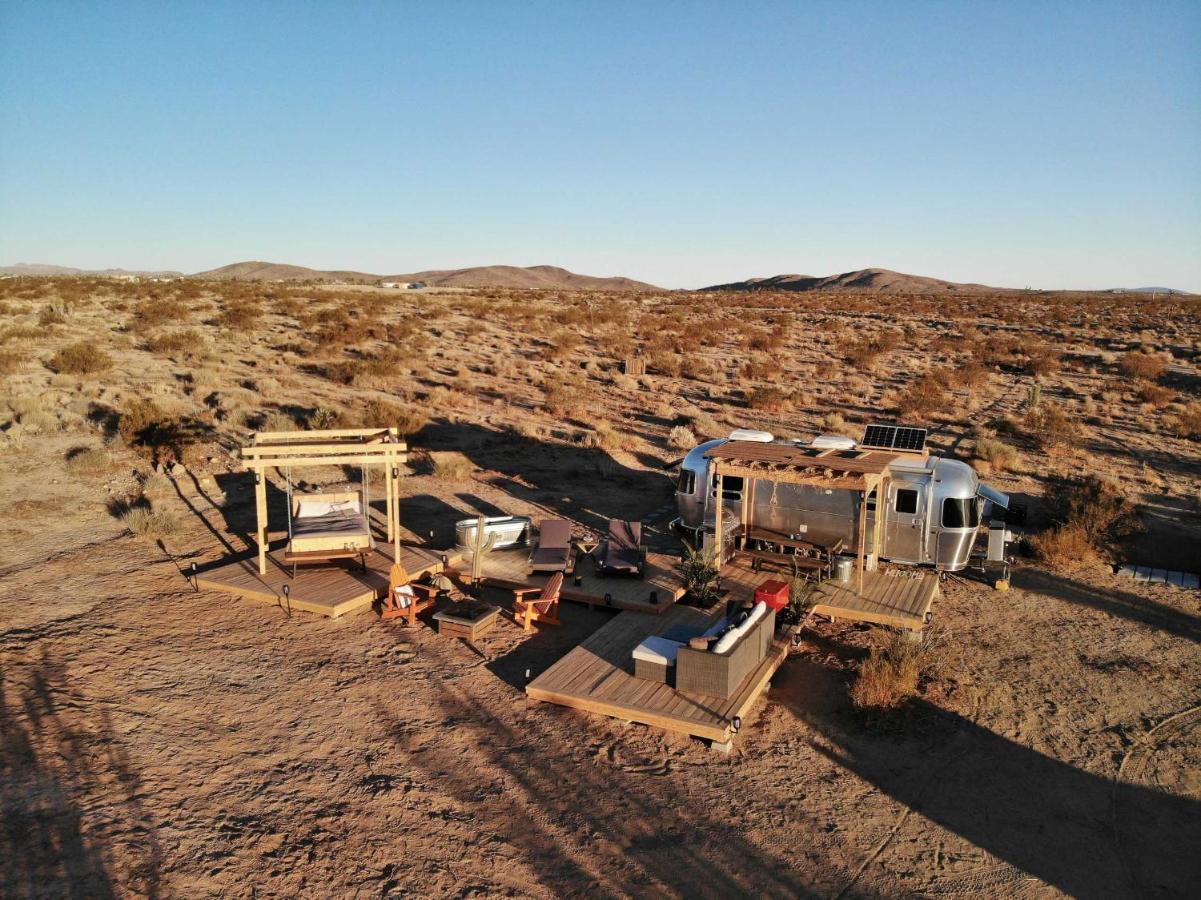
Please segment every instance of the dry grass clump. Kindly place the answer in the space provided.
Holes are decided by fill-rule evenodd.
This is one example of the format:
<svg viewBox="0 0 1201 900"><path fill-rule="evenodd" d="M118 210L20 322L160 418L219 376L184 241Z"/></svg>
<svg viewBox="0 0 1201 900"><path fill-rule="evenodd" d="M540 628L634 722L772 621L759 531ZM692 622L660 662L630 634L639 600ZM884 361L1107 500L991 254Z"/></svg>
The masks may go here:
<svg viewBox="0 0 1201 900"><path fill-rule="evenodd" d="M1164 372L1166 368L1166 363L1162 356L1140 351L1128 351L1121 356L1118 362L1118 368L1121 373L1131 378L1152 381L1159 378Z"/></svg>
<svg viewBox="0 0 1201 900"><path fill-rule="evenodd" d="M243 331L253 328L261 318L263 314L262 308L253 303L243 302L227 304L217 317L216 322L220 326L234 330Z"/></svg>
<svg viewBox="0 0 1201 900"><path fill-rule="evenodd" d="M130 533L140 538L150 541L169 538L183 531L183 523L176 514L168 510L155 510L147 505L136 505L121 514L120 520Z"/></svg>
<svg viewBox="0 0 1201 900"><path fill-rule="evenodd" d="M429 453L432 475L439 480L449 482L460 482L470 480L475 467L463 454L455 451L445 451Z"/></svg>
<svg viewBox="0 0 1201 900"><path fill-rule="evenodd" d="M38 325L43 328L65 323L66 321L66 311L64 307L56 304L51 304L42 308L38 317Z"/></svg>
<svg viewBox="0 0 1201 900"><path fill-rule="evenodd" d="M674 426L669 432L667 440L668 445L674 449L689 450L696 446L698 442L693 432L684 426Z"/></svg>
<svg viewBox="0 0 1201 900"><path fill-rule="evenodd" d="M1201 402L1194 402L1187 405L1179 412L1167 420L1167 424L1172 433L1181 438L1195 440L1201 440Z"/></svg>
<svg viewBox="0 0 1201 900"><path fill-rule="evenodd" d="M156 354L169 354L187 352L196 352L204 347L205 339L196 329L188 329L183 331L160 333L146 340L146 350Z"/></svg>
<svg viewBox="0 0 1201 900"><path fill-rule="evenodd" d="M1039 347L1033 348L1028 352L1024 368L1027 373L1036 376L1045 376L1057 373L1062 367L1062 353L1053 347L1044 345Z"/></svg>
<svg viewBox="0 0 1201 900"><path fill-rule="evenodd" d="M8 402L8 406L17 422L32 432L51 431L57 428L58 420L48 406L45 398L41 396L22 396L10 398Z"/></svg>
<svg viewBox="0 0 1201 900"><path fill-rule="evenodd" d="M1137 395L1139 400L1150 405L1156 410L1160 410L1168 406L1175 398L1174 392L1170 389L1152 382L1145 382L1138 387Z"/></svg>
<svg viewBox="0 0 1201 900"><path fill-rule="evenodd" d="M918 642L909 640L904 634L893 634L887 644L882 647L873 647L868 658L862 662L857 678L850 691L850 698L857 709L885 710L897 708L916 693L921 669L921 647Z"/></svg>
<svg viewBox="0 0 1201 900"><path fill-rule="evenodd" d="M1038 558L1055 569L1066 570L1084 566L1097 566L1100 561L1097 548L1090 538L1085 528L1077 524L1073 524L1050 529L1032 538L1031 545Z"/></svg>
<svg viewBox="0 0 1201 900"><path fill-rule="evenodd" d="M61 349L53 355L47 364L52 371L62 374L95 374L112 368L113 360L110 355L90 342L77 342Z"/></svg>
<svg viewBox="0 0 1201 900"><path fill-rule="evenodd" d="M169 415L150 399L137 399L117 416L117 432L122 441L129 447L155 463L165 460L174 460L183 462L188 448L203 437L207 430L205 426L187 417Z"/></svg>
<svg viewBox="0 0 1201 900"><path fill-rule="evenodd" d="M1080 425L1057 405L1039 402L1028 410L1024 418L1023 425L1030 436L1044 449L1074 446L1080 442L1082 436Z"/></svg>
<svg viewBox="0 0 1201 900"><path fill-rule="evenodd" d="M858 340L852 339L844 344L842 349L845 359L854 366L863 369L873 369L883 355L895 349L899 344L899 335L893 331L884 331L874 336Z"/></svg>
<svg viewBox="0 0 1201 900"><path fill-rule="evenodd" d="M792 394L776 387L766 386L753 389L747 397L747 404L749 408L756 410L773 414L783 413L792 408L794 401Z"/></svg>
<svg viewBox="0 0 1201 900"><path fill-rule="evenodd" d="M1002 473L1013 470L1017 464L1019 457L1016 449L994 438L982 437L977 440L974 453L976 459L986 462L993 472Z"/></svg>
<svg viewBox="0 0 1201 900"><path fill-rule="evenodd" d="M82 446L73 448L66 453L65 462L67 470L76 476L99 476L107 474L115 468L115 462L104 448Z"/></svg>
<svg viewBox="0 0 1201 900"><path fill-rule="evenodd" d="M911 383L898 399L897 404L899 412L903 415L917 417L925 417L943 408L947 402L947 396L944 389L943 380L936 372L925 375Z"/></svg>

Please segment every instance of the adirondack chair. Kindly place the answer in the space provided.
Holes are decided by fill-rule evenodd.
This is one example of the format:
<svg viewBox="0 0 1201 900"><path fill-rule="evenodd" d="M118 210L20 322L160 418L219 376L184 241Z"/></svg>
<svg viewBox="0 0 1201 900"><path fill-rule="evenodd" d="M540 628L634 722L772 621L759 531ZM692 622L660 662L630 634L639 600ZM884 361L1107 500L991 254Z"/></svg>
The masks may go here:
<svg viewBox="0 0 1201 900"><path fill-rule="evenodd" d="M514 588L514 618L523 625L524 632L532 631L533 622L537 621L541 623L558 625L562 623L558 617L560 594L564 578L562 571L552 575L544 587ZM527 594L539 593L537 599L526 599Z"/></svg>
<svg viewBox="0 0 1201 900"><path fill-rule="evenodd" d="M391 568L389 578L389 586L381 611L381 620L400 618L406 618L409 626L416 625L418 613L434 607L439 590L435 585L414 582L403 565L397 561Z"/></svg>

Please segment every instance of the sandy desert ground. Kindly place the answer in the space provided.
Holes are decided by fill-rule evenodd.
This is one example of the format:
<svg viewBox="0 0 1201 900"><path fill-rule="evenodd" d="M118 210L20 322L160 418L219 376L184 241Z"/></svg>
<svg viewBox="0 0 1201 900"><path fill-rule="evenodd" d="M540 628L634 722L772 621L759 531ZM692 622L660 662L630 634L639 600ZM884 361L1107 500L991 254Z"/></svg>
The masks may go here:
<svg viewBox="0 0 1201 900"><path fill-rule="evenodd" d="M1135 582L1113 573L1119 559L1197 572L1201 532L1201 308L1195 299L1023 293L934 296L861 293L570 293L485 290L413 295L298 285L20 278L0 282L0 884L2 896L829 896L1189 896L1201 874L1201 592ZM671 500L669 464L694 442L745 425L801 437L895 418L930 425L936 449L974 461L997 487L1030 500L1031 529L1007 594L959 577L944 584L916 693L897 710L856 709L848 695L863 659L889 637L879 629L821 623L807 631L728 757L687 738L528 701L521 687L611 615L569 605L563 627L528 636L504 621L475 648L361 613L333 621L189 587L186 567L246 547L254 495L235 451L253 428L400 424L415 450L400 509L408 537L446 545L460 513L555 511L593 528L611 515L640 518ZM1062 515L1066 486L1090 474L1104 478L1112 523L1091 508ZM647 376L623 375L619 361L639 351L650 364ZM333 484L349 473L315 469L310 481Z"/></svg>

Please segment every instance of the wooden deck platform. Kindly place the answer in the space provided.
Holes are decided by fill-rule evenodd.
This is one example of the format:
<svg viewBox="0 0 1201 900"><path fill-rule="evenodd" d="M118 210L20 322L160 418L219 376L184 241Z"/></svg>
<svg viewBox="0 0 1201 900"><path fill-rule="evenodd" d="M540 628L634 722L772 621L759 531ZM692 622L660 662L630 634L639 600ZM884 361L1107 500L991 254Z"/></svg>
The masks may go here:
<svg viewBox="0 0 1201 900"><path fill-rule="evenodd" d="M649 553L643 579L618 575L601 577L590 557L578 558L574 574L566 577L561 594L563 599L595 606L606 606L658 615L670 608L684 594L684 587L676 569L680 559L666 554ZM486 555L484 565L484 583L497 587L526 586L543 586L549 575L531 575L528 571L529 549L494 551ZM464 552L459 570L464 578L470 575L470 554ZM575 585L575 576L580 578L581 584Z"/></svg>
<svg viewBox="0 0 1201 900"><path fill-rule="evenodd" d="M645 637L664 633L679 624L704 628L725 610L721 604L709 613L677 604L658 616L634 612L622 612L526 686L529 697L589 712L641 723L710 740L728 746L734 735L734 719L745 717L787 655L791 632L776 640L762 663L751 673L733 696L726 699L679 691L667 685L634 677L631 652Z"/></svg>
<svg viewBox="0 0 1201 900"><path fill-rule="evenodd" d="M393 559L391 545L381 544L366 555L367 570L363 572L357 560L336 561L325 565L301 565L294 580L291 566L283 561L283 549L268 553L268 572L266 576L258 575L258 555L252 549L242 556L217 562L209 567L201 567L196 577L197 586L281 605L288 605L293 609L335 617L369 606L385 592ZM421 547L401 545L402 562L413 577L442 570L442 553ZM290 598L285 601L283 590L285 584L290 585Z"/></svg>
<svg viewBox="0 0 1201 900"><path fill-rule="evenodd" d="M933 604L939 593L939 583L937 573L916 569L887 568L863 573L863 593L857 592L857 577L853 575L850 584L844 585L833 582L824 582L817 588L812 609L815 614L830 618L884 625L914 631L921 631L928 622ZM754 573L747 566L731 564L722 568L722 586L729 591L728 599L747 599L752 598L756 587L764 581L779 576L769 572Z"/></svg>

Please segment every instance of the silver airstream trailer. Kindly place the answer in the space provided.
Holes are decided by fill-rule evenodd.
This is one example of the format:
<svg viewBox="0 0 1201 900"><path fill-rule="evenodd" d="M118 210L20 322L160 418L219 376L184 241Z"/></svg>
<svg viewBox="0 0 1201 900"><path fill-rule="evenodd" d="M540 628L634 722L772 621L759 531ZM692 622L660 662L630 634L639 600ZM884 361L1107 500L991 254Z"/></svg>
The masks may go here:
<svg viewBox="0 0 1201 900"><path fill-rule="evenodd" d="M940 571L958 571L967 567L983 514L995 509L994 518L1000 520L1008 498L982 484L969 464L905 449L888 467L880 558L897 563L932 567ZM855 544L862 496L856 491L756 480L750 517L751 525L829 545L840 537L848 547ZM725 439L706 441L689 452L681 463L676 492L679 514L676 526L698 539L715 528L716 478L707 452L729 440L777 443L833 450L851 450L872 445L837 435L822 435L810 442L776 440L769 432L738 430ZM743 478L723 477L723 522L736 528L744 489ZM881 500L872 493L867 500L867 553L873 553L875 517L881 513ZM988 558L1004 558L1004 522L999 549L990 535Z"/></svg>

